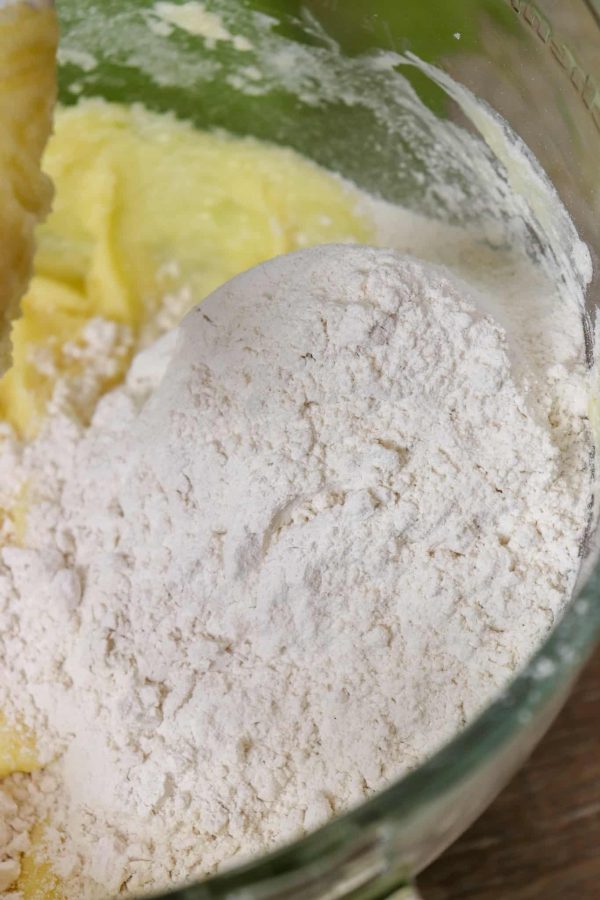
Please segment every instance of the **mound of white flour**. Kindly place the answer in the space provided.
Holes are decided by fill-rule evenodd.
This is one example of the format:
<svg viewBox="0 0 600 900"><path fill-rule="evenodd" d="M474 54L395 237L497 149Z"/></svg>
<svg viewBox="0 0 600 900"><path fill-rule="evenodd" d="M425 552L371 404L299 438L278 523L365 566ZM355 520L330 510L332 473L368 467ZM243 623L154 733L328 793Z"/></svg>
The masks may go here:
<svg viewBox="0 0 600 900"><path fill-rule="evenodd" d="M101 892L136 891L203 874L308 831L415 766L470 719L526 660L560 611L573 584L586 506L585 439L578 405L558 414L549 383L514 363L504 329L477 310L478 297L447 270L388 251L346 246L305 251L236 278L183 320L175 349L163 342L137 359L126 384L101 401L88 428L57 411L32 445L3 450L0 484L6 492L10 467L29 487L32 503L25 546L3 548L0 567L0 709L18 708L38 735L48 735L43 751L60 786L50 802L49 850L76 897L83 883L98 882ZM154 394L165 360L173 359Z"/></svg>

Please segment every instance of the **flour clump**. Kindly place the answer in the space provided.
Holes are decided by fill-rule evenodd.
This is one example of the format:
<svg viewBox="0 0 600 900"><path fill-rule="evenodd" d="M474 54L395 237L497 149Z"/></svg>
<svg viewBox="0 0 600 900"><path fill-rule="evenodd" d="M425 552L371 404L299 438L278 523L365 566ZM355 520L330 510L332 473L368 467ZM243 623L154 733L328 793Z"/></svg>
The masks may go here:
<svg viewBox="0 0 600 900"><path fill-rule="evenodd" d="M479 310L477 294L449 270L386 250L337 245L298 253L237 277L190 313L168 341L177 345L148 352L132 369L126 384L101 400L88 429L55 418L21 464L24 471L44 470L39 504L30 511L30 547L2 551L2 578L20 598L17 613L29 643L5 642L0 675L38 733L48 732L47 759L63 791L50 813L49 839L68 879L131 891L210 873L312 829L414 767L467 723L524 663L562 609L574 581L585 500L576 499L585 471L566 477L562 449L543 410L544 389L517 359L502 327ZM53 429L62 429L59 454L47 455ZM34 590L47 585L43 604Z"/></svg>

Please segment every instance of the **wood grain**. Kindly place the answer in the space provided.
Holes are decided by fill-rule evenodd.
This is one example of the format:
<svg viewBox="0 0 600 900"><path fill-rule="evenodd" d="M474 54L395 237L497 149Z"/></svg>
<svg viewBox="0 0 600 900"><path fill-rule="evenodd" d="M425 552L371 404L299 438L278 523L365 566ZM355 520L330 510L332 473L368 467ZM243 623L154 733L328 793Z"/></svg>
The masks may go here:
<svg viewBox="0 0 600 900"><path fill-rule="evenodd" d="M421 876L419 886L424 900L555 900L600 900L600 649L583 674L572 697L555 724L526 766L471 829Z"/></svg>

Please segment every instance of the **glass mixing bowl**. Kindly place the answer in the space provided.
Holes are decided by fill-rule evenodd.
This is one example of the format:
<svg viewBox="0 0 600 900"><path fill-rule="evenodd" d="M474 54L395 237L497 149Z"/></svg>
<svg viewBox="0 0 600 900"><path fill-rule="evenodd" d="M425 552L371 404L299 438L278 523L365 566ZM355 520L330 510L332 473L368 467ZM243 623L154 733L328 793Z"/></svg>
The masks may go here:
<svg viewBox="0 0 600 900"><path fill-rule="evenodd" d="M85 94L126 102L140 101L154 110L170 110L202 127L218 127L287 145L386 199L436 215L426 188L435 156L437 177L448 185L461 176L442 158L425 131L414 141L419 128L396 73L398 54L412 53L450 75L496 109L529 146L553 182L593 256L596 275L586 297L591 320L600 301L600 53L600 0L391 0L214 0L203 5L253 44L268 30L274 52L254 57L245 42L217 41L179 29L168 29L152 18L152 3L141 0L58 0L61 19L60 94L66 104ZM568 695L573 682L600 635L600 534L592 529L584 548L577 590L562 619L529 665L479 718L427 762L372 799L300 841L252 863L168 894L179 898L304 898L377 898L411 888L414 877L482 812L541 738ZM403 66L402 72L428 111L477 136L477 129L439 83L420 68ZM591 367L594 349L588 327L588 354ZM388 52L372 65L375 50ZM486 191L474 175L474 191Z"/></svg>

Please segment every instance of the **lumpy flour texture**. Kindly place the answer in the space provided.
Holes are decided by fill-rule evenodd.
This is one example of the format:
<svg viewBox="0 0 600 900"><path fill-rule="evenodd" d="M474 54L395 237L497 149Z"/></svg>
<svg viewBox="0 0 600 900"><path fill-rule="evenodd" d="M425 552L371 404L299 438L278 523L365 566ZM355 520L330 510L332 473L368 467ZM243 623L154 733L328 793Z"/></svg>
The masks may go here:
<svg viewBox="0 0 600 900"><path fill-rule="evenodd" d="M2 549L0 572L0 709L17 709L38 736L47 772L30 783L27 803L48 816L47 851L71 896L139 891L209 873L310 830L416 765L473 717L522 665L560 612L574 580L588 492L584 412L576 388L577 351L557 366L531 365L495 320L484 314L479 292L447 269L390 251L340 245L305 251L239 277L187 316L180 328L137 358L124 385L99 401L89 426L69 414L69 397L57 395L41 436L25 447L5 442L0 483L9 492L8 470L35 496L22 545Z"/></svg>

